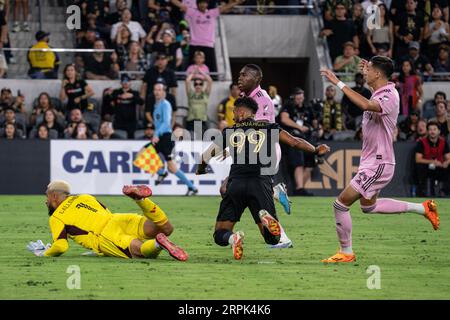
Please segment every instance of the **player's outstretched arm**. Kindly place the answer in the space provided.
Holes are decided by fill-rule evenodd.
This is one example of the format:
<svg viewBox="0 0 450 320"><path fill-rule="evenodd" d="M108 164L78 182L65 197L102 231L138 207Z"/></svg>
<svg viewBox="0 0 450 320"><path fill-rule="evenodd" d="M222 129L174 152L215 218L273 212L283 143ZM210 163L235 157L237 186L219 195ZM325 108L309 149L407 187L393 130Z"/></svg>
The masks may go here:
<svg viewBox="0 0 450 320"><path fill-rule="evenodd" d="M337 76L330 70L325 68L320 71L322 76L326 77L332 84L338 86L349 99L362 110L366 111L383 112L378 102L374 100L370 100L361 95L350 88L337 78Z"/></svg>
<svg viewBox="0 0 450 320"><path fill-rule="evenodd" d="M203 153L201 158L201 162L197 167L196 171L196 175L202 175L207 173L207 166L210 160L215 156L217 151L219 147L215 143L211 143L211 144Z"/></svg>
<svg viewBox="0 0 450 320"><path fill-rule="evenodd" d="M280 142L289 146L293 148L311 153L314 153L319 155L323 155L329 152L330 150L329 146L322 144L316 147L315 147L304 139L294 137L284 130L281 130L280 133L279 138Z"/></svg>

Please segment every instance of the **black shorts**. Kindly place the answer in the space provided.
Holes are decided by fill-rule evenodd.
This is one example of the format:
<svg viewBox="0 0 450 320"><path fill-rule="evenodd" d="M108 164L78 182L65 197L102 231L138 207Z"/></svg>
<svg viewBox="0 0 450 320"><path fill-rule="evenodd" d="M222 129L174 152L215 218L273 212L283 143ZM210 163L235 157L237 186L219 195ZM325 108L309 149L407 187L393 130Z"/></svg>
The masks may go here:
<svg viewBox="0 0 450 320"><path fill-rule="evenodd" d="M216 221L226 221L239 222L244 210L248 207L254 219L255 223L260 223L259 211L263 209L267 211L277 220L273 196L273 186L272 179L267 177L256 177L252 178L229 178L228 180L226 193L220 204L219 212Z"/></svg>
<svg viewBox="0 0 450 320"><path fill-rule="evenodd" d="M159 142L156 144L155 149L158 153L161 153L164 157L166 161L169 161L173 159L173 155L172 152L174 148L175 144L175 142L171 140L172 133L164 133L163 135L159 137Z"/></svg>

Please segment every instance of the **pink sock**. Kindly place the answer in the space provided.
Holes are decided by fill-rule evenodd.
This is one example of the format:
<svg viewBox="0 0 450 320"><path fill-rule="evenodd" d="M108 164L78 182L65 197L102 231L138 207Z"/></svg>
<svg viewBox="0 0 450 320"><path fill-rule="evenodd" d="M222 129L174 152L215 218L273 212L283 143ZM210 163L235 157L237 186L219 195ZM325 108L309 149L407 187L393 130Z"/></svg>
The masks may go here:
<svg viewBox="0 0 450 320"><path fill-rule="evenodd" d="M336 224L336 229L339 240L341 247L341 249L350 248L352 247L352 220L350 215L349 208L344 205L337 200L333 204L334 208Z"/></svg>
<svg viewBox="0 0 450 320"><path fill-rule="evenodd" d="M385 213L395 214L407 212L409 208L407 202L400 201L386 198L377 199L377 200L374 206L361 206L362 211L365 213Z"/></svg>

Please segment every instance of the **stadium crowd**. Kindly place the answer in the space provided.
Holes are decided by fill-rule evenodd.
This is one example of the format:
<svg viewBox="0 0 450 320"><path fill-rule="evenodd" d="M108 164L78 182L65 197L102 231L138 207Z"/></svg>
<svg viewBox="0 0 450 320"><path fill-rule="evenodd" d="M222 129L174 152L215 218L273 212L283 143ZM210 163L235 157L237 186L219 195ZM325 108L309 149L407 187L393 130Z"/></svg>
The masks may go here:
<svg viewBox="0 0 450 320"><path fill-rule="evenodd" d="M82 29L76 33L76 49L98 49L94 53L78 53L73 63L64 66L59 97L52 97L44 91L37 97L30 97L19 91L15 96L7 86L0 92L0 138L13 139L151 139L155 130L153 117L156 101L153 90L161 83L172 110L171 127L193 130L195 121L202 121L203 128L214 127L222 129L233 124L232 110L234 100L241 94L236 83L231 84L229 95L217 104L217 119L209 119L207 115L210 94L217 69L214 50L215 34L215 21L219 15L229 12L244 1L239 0L223 1L156 0L142 1L120 0L79 1L75 3L82 7ZM324 25L319 35L327 41L334 70L338 73L343 81L354 82L354 90L369 98L371 93L358 69L359 61L377 55L385 55L394 58L398 69L394 79L401 98L400 114L397 129L396 141L417 141L417 150L426 157L431 157L427 142L429 124L435 124L444 142L443 148L436 142L438 151L447 154L450 128L450 102L444 92L438 91L431 101L423 101L422 82L436 80L446 81L450 79L449 36L449 0L404 1L396 0L385 1L377 0L354 1L348 0L328 0L320 2ZM277 110L277 122L292 134L317 144L319 140L361 140L362 111L346 98L337 99L335 86L327 87L324 96L307 101L303 90L297 87L289 97L280 97L275 86L266 87ZM53 51L37 54L30 50L28 56L30 77L34 79L56 79L61 61ZM297 151L284 150L293 169L297 193L301 195L310 195L303 187L318 159ZM177 100L177 82L185 78L188 106L188 114L183 123L176 122ZM95 92L86 80L107 80L121 79L121 87L104 89L101 100L94 99ZM6 25L9 8L0 2L1 45L9 46ZM36 42L31 48L49 48L50 32L40 31L35 34ZM17 23L19 13L15 12L12 32L27 32L27 25ZM7 77L7 70L1 67L13 58L5 52L3 62L0 58L0 75ZM139 91L131 89L131 80L143 80ZM33 99L33 111L27 112L24 99ZM441 156L430 167L442 169L447 177L449 169L439 167ZM305 3L301 1L279 1L284 5ZM246 1L245 5L262 4L258 1ZM417 168L426 163L416 159ZM208 27L204 28L205 20L211 20ZM174 72L184 72L181 77Z"/></svg>

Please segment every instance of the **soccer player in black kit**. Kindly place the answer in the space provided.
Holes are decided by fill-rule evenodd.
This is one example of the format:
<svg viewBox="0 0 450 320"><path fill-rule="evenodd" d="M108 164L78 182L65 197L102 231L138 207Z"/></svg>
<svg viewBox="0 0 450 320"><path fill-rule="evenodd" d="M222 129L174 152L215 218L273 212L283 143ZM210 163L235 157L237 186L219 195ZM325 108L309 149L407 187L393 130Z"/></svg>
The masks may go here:
<svg viewBox="0 0 450 320"><path fill-rule="evenodd" d="M235 125L224 129L221 136L202 154L202 163L198 165L196 174L207 174L207 164L212 157L219 155L228 147L230 155L233 160L231 167L227 185L227 191L221 202L215 228L214 237L215 243L223 247L231 244L235 260L240 260L243 255L243 239L245 234L241 231L233 232L234 224L239 221L244 210L248 207L264 239L267 244L278 244L281 231L281 226L276 215L273 197L273 176L276 172L276 158L275 145L278 141L294 148L320 155L327 153L330 149L326 144L315 147L303 139L293 137L285 131L279 128L279 124L253 120L259 106L251 97L242 97L235 101L234 115Z"/></svg>

